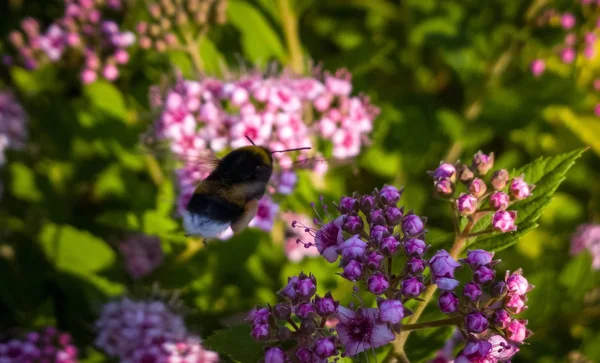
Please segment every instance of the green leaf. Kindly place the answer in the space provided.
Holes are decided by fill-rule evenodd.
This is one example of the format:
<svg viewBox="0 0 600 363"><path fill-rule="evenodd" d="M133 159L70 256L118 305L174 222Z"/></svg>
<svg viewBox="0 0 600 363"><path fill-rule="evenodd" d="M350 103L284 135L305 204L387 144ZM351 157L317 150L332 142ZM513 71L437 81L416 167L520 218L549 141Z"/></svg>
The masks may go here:
<svg viewBox="0 0 600 363"><path fill-rule="evenodd" d="M241 37L242 45L246 54L252 62L265 62L274 57L281 61L285 59L286 53L279 37L265 18L255 7L248 3L239 1L231 1L227 9L227 15L229 20L241 33Z"/></svg>
<svg viewBox="0 0 600 363"><path fill-rule="evenodd" d="M255 341L250 337L251 329L249 325L238 325L226 329L218 330L205 340L206 347L219 353L227 356L243 363L247 362L252 363L259 361L263 354L263 346Z"/></svg>
<svg viewBox="0 0 600 363"><path fill-rule="evenodd" d="M567 172L573 165L577 159L581 156L585 149L579 149L570 152L548 157L542 157L516 170L512 171L510 175L515 176L524 175L524 179L527 183L536 185L531 196L528 198L518 202L511 208L517 211L517 223L519 230L513 233L504 233L479 238L469 246L472 248L480 248L497 251L508 247L516 243L526 233L537 226L537 221L545 209L550 203L555 192L564 179ZM488 227L491 222L491 217L478 222L474 231L482 230Z"/></svg>
<svg viewBox="0 0 600 363"><path fill-rule="evenodd" d="M29 167L22 163L18 162L14 162L10 164L11 173L12 177L10 190L13 196L18 199L31 202L38 202L42 200L43 196L36 184L34 172Z"/></svg>
<svg viewBox="0 0 600 363"><path fill-rule="evenodd" d="M172 182L169 180L165 180L161 185L158 192L156 204L156 210L161 214L165 216L169 216L172 210L175 203L175 191Z"/></svg>
<svg viewBox="0 0 600 363"><path fill-rule="evenodd" d="M577 115L568 107L553 106L545 108L543 115L548 122L560 122L568 128L584 143L591 146L594 151L597 155L600 155L600 124L597 117L593 116L589 116Z"/></svg>
<svg viewBox="0 0 600 363"><path fill-rule="evenodd" d="M34 95L47 90L52 90L56 91L56 84L57 86L55 67L51 65L46 65L34 70L28 70L18 67L11 67L11 79L20 91L26 94Z"/></svg>
<svg viewBox="0 0 600 363"><path fill-rule="evenodd" d="M133 212L129 211L109 211L101 214L96 217L95 221L100 224L109 227L127 230L137 231L140 227L138 218Z"/></svg>
<svg viewBox="0 0 600 363"><path fill-rule="evenodd" d="M86 86L84 91L91 104L100 111L106 114L121 120L125 120L127 116L127 111L124 98L120 91L113 85L105 81L98 81Z"/></svg>
<svg viewBox="0 0 600 363"><path fill-rule="evenodd" d="M206 72L213 75L221 75L222 66L225 62L222 55L218 50L214 43L206 37L202 37L200 41L199 48L200 55L203 61L204 67Z"/></svg>
<svg viewBox="0 0 600 363"><path fill-rule="evenodd" d="M143 220L143 233L151 235L161 235L170 232L174 231L178 227L178 223L176 222L168 216L162 214L161 212L153 210L149 210L144 213Z"/></svg>
<svg viewBox="0 0 600 363"><path fill-rule="evenodd" d="M39 241L44 252L50 262L59 270L70 272L81 273L98 272L111 266L115 260L115 252L101 239L85 231L81 231L69 225L58 225L51 223L47 223L43 227L39 235Z"/></svg>
<svg viewBox="0 0 600 363"><path fill-rule="evenodd" d="M409 337L406 352L411 362L425 362L434 357L438 350L442 348L445 342L453 335L454 327L447 327L432 329L425 329L414 331Z"/></svg>

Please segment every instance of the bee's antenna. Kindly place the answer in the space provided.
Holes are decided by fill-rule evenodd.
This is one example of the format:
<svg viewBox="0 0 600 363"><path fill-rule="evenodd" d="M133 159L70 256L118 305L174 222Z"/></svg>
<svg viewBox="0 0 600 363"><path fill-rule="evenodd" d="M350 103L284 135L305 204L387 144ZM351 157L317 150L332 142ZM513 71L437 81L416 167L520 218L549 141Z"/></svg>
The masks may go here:
<svg viewBox="0 0 600 363"><path fill-rule="evenodd" d="M271 151L272 154L277 153L287 152L294 151L305 150L309 150L312 148L310 147L300 147L302 148L297 148L287 149L281 150Z"/></svg>
<svg viewBox="0 0 600 363"><path fill-rule="evenodd" d="M246 139L253 145L255 145L255 143L253 142L251 138L246 135L245 134Z"/></svg>

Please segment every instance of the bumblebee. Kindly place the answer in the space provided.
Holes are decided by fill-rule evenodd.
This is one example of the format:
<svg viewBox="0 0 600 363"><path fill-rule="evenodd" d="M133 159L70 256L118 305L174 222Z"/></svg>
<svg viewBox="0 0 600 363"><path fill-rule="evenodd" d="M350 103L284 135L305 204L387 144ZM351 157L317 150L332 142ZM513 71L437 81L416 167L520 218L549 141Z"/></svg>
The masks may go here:
<svg viewBox="0 0 600 363"><path fill-rule="evenodd" d="M273 153L310 149L310 147L284 150L272 151L265 147L256 145L248 138L252 145L241 147L232 151L220 160L215 158L211 162L214 166L214 170L197 186L187 205L183 217L184 227L188 236L198 236L206 238L213 238L218 236L229 227L236 233L243 231L256 214L258 207L258 201L265 193L267 185L273 172Z"/></svg>

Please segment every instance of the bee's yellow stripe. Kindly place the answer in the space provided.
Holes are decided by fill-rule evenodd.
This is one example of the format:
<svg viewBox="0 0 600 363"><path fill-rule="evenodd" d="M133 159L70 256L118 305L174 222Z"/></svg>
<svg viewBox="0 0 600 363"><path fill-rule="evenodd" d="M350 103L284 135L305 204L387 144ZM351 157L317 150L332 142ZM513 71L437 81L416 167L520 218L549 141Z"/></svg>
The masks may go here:
<svg viewBox="0 0 600 363"><path fill-rule="evenodd" d="M268 153L262 148L257 146L251 145L250 146L246 146L239 148L242 150L247 150L252 152L257 155L259 155L261 159L266 165L270 165L271 163L271 155Z"/></svg>

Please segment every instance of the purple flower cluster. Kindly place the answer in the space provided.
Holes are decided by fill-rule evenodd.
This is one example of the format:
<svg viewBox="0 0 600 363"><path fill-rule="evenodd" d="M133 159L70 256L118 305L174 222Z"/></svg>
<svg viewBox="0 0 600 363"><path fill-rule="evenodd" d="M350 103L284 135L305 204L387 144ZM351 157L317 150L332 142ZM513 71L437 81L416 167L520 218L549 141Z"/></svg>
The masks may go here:
<svg viewBox="0 0 600 363"><path fill-rule="evenodd" d="M154 363L175 361L182 362L207 363L218 362L218 354L204 349L199 338L188 333L182 317L174 313L161 301L133 301L125 298L119 301L111 302L104 306L100 317L95 324L98 332L95 344L110 356L116 357L125 362L140 363Z"/></svg>
<svg viewBox="0 0 600 363"><path fill-rule="evenodd" d="M23 108L13 94L7 91L2 91L0 94L0 168L5 162L5 158L4 151L7 149L19 149L23 148L28 137L27 124L27 115Z"/></svg>
<svg viewBox="0 0 600 363"><path fill-rule="evenodd" d="M162 264L164 257L160 241L158 237L135 234L120 242L118 247L119 251L124 258L126 270L133 279L137 280L146 276L153 272L156 268Z"/></svg>
<svg viewBox="0 0 600 363"><path fill-rule="evenodd" d="M156 139L168 142L173 153L189 161L177 174L180 193L178 206L181 213L196 185L208 174L198 166L197 160L210 152L217 152L248 145L247 136L258 145L266 146L274 150L313 146L316 138L331 140L333 147L333 157L340 159L350 158L357 155L371 130L373 121L378 112L364 96L351 96L352 86L348 72L342 70L333 75L326 72L312 77L295 77L284 72L276 77L255 72L230 82L207 78L197 81L179 79L174 86L161 95L161 91L153 90L152 104L161 112L154 127ZM274 155L283 171L274 173L270 193L287 194L291 193L298 178L292 170L292 160L289 153L279 153ZM264 219L255 222L260 228L269 229L272 222L273 201L266 199L260 202L264 209ZM308 152L301 151L299 155L308 156ZM306 119L313 120L309 125Z"/></svg>
<svg viewBox="0 0 600 363"><path fill-rule="evenodd" d="M78 362L78 349L73 345L71 334L61 332L53 327L47 327L39 332L28 332L23 339L13 339L6 342L0 343L0 362L7 363L38 362L65 363L74 363Z"/></svg>
<svg viewBox="0 0 600 363"><path fill-rule="evenodd" d="M479 151L474 157L471 166L459 162L455 165L442 162L437 169L428 173L434 178L434 189L440 197L447 198L454 202L458 213L472 221L476 221L488 214L492 214L491 224L495 231L504 232L511 232L517 229L516 223L517 211L507 210L511 203L527 198L532 195L533 186L526 183L523 175L511 179L507 170L501 169L492 172L488 182L484 181L485 177L493 168L494 160L494 153L487 155ZM462 183L468 189L457 196L458 182ZM490 208L484 208L486 203Z"/></svg>
<svg viewBox="0 0 600 363"><path fill-rule="evenodd" d="M86 84L94 82L100 77L112 82L119 77L119 66L129 63L129 53L125 50L135 42L134 33L121 31L116 22L104 18L103 9L121 10L121 0L96 1L92 0L65 0L65 10L63 16L55 20L42 34L39 22L32 18L27 18L22 21L21 26L22 30L13 30L9 36L9 42L15 50L15 55L4 55L3 60L6 65L18 64L28 69L36 69L41 63L48 62L55 63L63 61L70 66L72 59L77 59L76 65L80 70L81 81ZM77 57L66 57L66 53L73 53Z"/></svg>
<svg viewBox="0 0 600 363"><path fill-rule="evenodd" d="M159 52L163 52L169 48L180 46L180 40L177 35L178 31L188 31L206 25L213 20L217 24L223 24L226 20L226 0L220 0L207 1L193 0L185 2L168 0L163 0L159 2L147 2L147 9L150 16L150 20L146 22L139 22L136 27L140 47L144 49L155 49Z"/></svg>
<svg viewBox="0 0 600 363"><path fill-rule="evenodd" d="M574 255L578 254L587 249L593 257L592 266L595 270L600 270L600 224L581 224L571 238L571 248L570 253Z"/></svg>

